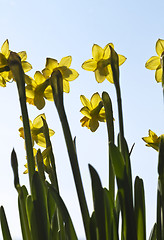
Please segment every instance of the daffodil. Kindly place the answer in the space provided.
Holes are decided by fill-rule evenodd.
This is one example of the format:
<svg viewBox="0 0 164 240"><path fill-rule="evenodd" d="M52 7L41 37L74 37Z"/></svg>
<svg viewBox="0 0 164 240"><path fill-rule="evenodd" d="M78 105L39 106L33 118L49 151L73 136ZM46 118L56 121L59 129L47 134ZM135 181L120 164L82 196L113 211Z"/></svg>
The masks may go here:
<svg viewBox="0 0 164 240"><path fill-rule="evenodd" d="M141 138L147 143L146 146L151 147L155 149L157 152L159 149L160 140L160 136L158 137L153 131L149 130L149 135L150 136Z"/></svg>
<svg viewBox="0 0 164 240"><path fill-rule="evenodd" d="M41 72L37 71L36 72L34 76L34 79L26 75L25 77L25 81L27 85L26 88L26 101L34 105L40 110L45 106L45 99L50 100L48 101L53 101L53 97L51 85L50 87L49 83L49 79L46 79Z"/></svg>
<svg viewBox="0 0 164 240"><path fill-rule="evenodd" d="M1 68L0 77L0 86L5 87L6 87L6 82L7 82L14 78L13 77L12 72L11 72L8 64L8 60L10 53L9 47L9 43L7 39L3 44L1 48L0 57L0 70ZM31 64L26 61L27 57L27 55L25 51L20 51L22 52L18 52L19 57L21 58L21 61L24 72L27 72L32 69L32 68Z"/></svg>
<svg viewBox="0 0 164 240"><path fill-rule="evenodd" d="M43 74L46 79L50 77L53 71L58 70L60 70L61 73L63 78L63 91L67 93L69 93L70 89L69 82L75 80L78 76L79 75L77 71L73 69L70 68L71 63L72 61L72 57L70 56L66 56L68 57L63 57L59 63L58 62L56 59L48 58L46 60L46 65L45 69L42 70Z"/></svg>
<svg viewBox="0 0 164 240"><path fill-rule="evenodd" d="M156 43L156 52L158 56L153 56L146 62L145 67L148 69L152 70L156 70L155 73L155 78L157 82L162 82L162 72L161 59L164 53L164 40L160 39L158 39Z"/></svg>
<svg viewBox="0 0 164 240"><path fill-rule="evenodd" d="M47 165L47 158L50 151L50 147L47 148L41 153L43 158L43 162L46 167ZM33 152L35 160L35 170L38 171L37 163L36 162L36 157L37 151L34 147L33 149ZM27 163L24 165L26 169L23 173L26 174L28 173L28 167Z"/></svg>
<svg viewBox="0 0 164 240"><path fill-rule="evenodd" d="M42 118L46 120L45 114L40 114L40 115L36 117L33 121L34 122L30 121L31 136L32 138L33 147L34 146L34 142L38 145L42 147L46 148L46 142L45 137L43 131L43 122ZM24 140L24 131L22 126L19 130L20 134L20 138L21 136ZM51 129L49 129L49 135L52 136L53 136L55 132ZM22 121L22 116L21 119Z"/></svg>
<svg viewBox="0 0 164 240"><path fill-rule="evenodd" d="M111 43L109 43L103 48L96 44L93 45L92 50L92 56L94 57L86 61L82 64L82 68L88 71L93 71L95 74L96 81L99 83L102 83L106 78L109 82L113 83L113 76L111 66L111 56L110 45L113 49L114 47L115 46ZM118 53L119 61L119 66L121 65L125 62L126 58L122 55L119 55Z"/></svg>
<svg viewBox="0 0 164 240"><path fill-rule="evenodd" d="M100 122L104 122L106 121L105 116L105 109L104 109L102 100L99 94L98 93L94 93L91 98L90 101L83 95L80 96L80 99L84 107L79 111L85 116L80 120L82 127L84 127L85 126L93 132L95 132L99 126L99 120Z"/></svg>

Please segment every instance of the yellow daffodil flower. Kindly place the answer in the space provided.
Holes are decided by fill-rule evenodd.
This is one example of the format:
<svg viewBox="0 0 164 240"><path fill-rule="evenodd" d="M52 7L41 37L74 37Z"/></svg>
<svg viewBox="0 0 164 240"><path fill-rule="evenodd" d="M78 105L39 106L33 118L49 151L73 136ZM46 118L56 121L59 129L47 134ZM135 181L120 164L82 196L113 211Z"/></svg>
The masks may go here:
<svg viewBox="0 0 164 240"><path fill-rule="evenodd" d="M93 45L92 50L92 54L93 58L86 61L82 64L82 68L88 71L93 71L95 74L96 81L99 83L102 83L106 78L109 82L113 83L113 76L111 66L111 56L110 45L114 50L114 45L111 43L109 43L103 48L96 44ZM119 61L119 66L121 65L125 62L126 58L122 55L119 55L118 53Z"/></svg>
<svg viewBox="0 0 164 240"><path fill-rule="evenodd" d="M63 57L59 63L58 62L56 59L48 58L46 60L46 65L45 69L42 70L43 74L46 79L50 77L53 71L58 70L60 70L61 73L63 78L63 91L67 93L69 93L70 90L69 81L72 81L76 79L79 75L77 71L73 69L70 68L71 63L72 61L72 57L70 56L66 56L68 57Z"/></svg>
<svg viewBox="0 0 164 240"><path fill-rule="evenodd" d="M42 153L43 161L44 165L47 165L47 158L50 151L50 147L46 148ZM37 163L36 162L36 157L37 151L34 147L33 149L33 152L35 160L35 170L38 171ZM26 174L28 173L28 167L27 163L24 165L26 169L23 173Z"/></svg>
<svg viewBox="0 0 164 240"><path fill-rule="evenodd" d="M82 127L84 127L85 126L93 132L95 132L99 126L99 120L100 122L104 122L106 121L105 116L105 110L103 107L103 103L101 98L99 94L98 93L94 93L91 98L90 101L83 95L80 96L80 99L84 107L79 111L85 116L80 120Z"/></svg>
<svg viewBox="0 0 164 240"><path fill-rule="evenodd" d="M0 86L5 87L6 87L6 82L11 81L9 80L13 79L12 73L9 68L8 62L9 54L10 56L9 43L7 39L3 44L1 48L0 57L0 69L4 68L4 71L2 72L0 72ZM27 57L27 55L25 51L20 51L22 52L18 52L18 54L21 59L21 61L24 72L27 72L32 69L32 68L31 64L26 61Z"/></svg>
<svg viewBox="0 0 164 240"><path fill-rule="evenodd" d="M27 85L26 88L26 101L34 105L40 110L45 106L45 99L50 100L48 101L53 101L53 97L51 85L50 87L49 83L49 79L46 80L46 79L41 72L37 71L36 72L33 79L25 74L25 81Z"/></svg>
<svg viewBox="0 0 164 240"><path fill-rule="evenodd" d="M156 51L158 56L153 56L146 62L145 67L148 69L152 70L156 70L155 73L155 78L157 82L162 82L162 71L161 62L161 58L164 53L164 40L160 39L158 39L156 43Z"/></svg>
<svg viewBox="0 0 164 240"><path fill-rule="evenodd" d="M46 148L46 142L43 131L43 123L42 118L44 118L46 120L45 114L40 114L40 115L36 117L33 121L34 122L30 121L31 136L32 138L33 147L34 146L34 142L38 145L42 147ZM24 131L22 126L19 130L20 134L20 138L21 136L24 140ZM52 136L53 136L55 132L51 129L49 129L49 135ZM22 116L21 119L22 121Z"/></svg>
<svg viewBox="0 0 164 240"><path fill-rule="evenodd" d="M153 131L149 130L149 135L150 136L141 138L147 143L146 146L151 147L155 149L157 152L159 149L160 140L160 136L158 137Z"/></svg>

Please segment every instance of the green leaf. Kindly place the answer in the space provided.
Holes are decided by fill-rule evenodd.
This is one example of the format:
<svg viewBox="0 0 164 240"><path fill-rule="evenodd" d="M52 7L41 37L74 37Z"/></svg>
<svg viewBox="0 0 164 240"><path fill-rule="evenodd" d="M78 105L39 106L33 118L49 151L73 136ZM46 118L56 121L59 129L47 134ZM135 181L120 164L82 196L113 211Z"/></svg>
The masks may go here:
<svg viewBox="0 0 164 240"><path fill-rule="evenodd" d="M19 210L20 222L21 226L22 234L24 240L30 240L31 238L31 236L29 224L27 215L26 204L26 199L28 194L27 190L25 186L23 186L18 188L18 204Z"/></svg>
<svg viewBox="0 0 164 240"><path fill-rule="evenodd" d="M65 225L66 233L68 237L68 239L75 240L77 240L77 236L74 228L73 225L71 218L67 209L62 199L59 195L57 191L51 186L49 184L48 190L49 194L51 194L54 199L57 206L59 210L64 222L65 222Z"/></svg>
<svg viewBox="0 0 164 240"><path fill-rule="evenodd" d="M34 206L31 195L28 195L26 199L26 205L27 211L28 221L30 226L31 236L32 234L32 239L39 240L38 231L36 219L35 213Z"/></svg>
<svg viewBox="0 0 164 240"><path fill-rule="evenodd" d="M157 236L157 232L156 234L157 228L157 224L155 223L151 231L149 238L149 240L156 240Z"/></svg>
<svg viewBox="0 0 164 240"><path fill-rule="evenodd" d="M124 175L124 169L125 167L124 160L121 153L120 152L118 148L118 147L115 146L114 143L110 142L109 145L109 152L112 162L116 176L119 179L123 179Z"/></svg>
<svg viewBox="0 0 164 240"><path fill-rule="evenodd" d="M0 219L2 232L3 238L5 240L12 240L8 224L7 220L3 206L1 206L0 209Z"/></svg>
<svg viewBox="0 0 164 240"><path fill-rule="evenodd" d="M140 240L146 240L146 222L145 205L145 198L144 191L143 180L138 177L136 177L135 182L135 190L134 188L135 194L135 214L137 230L137 239Z"/></svg>
<svg viewBox="0 0 164 240"><path fill-rule="evenodd" d="M104 199L104 195L103 190L100 179L95 169L90 165L89 166L90 174L91 176L92 186L93 200L95 213L96 221L98 229L99 235L99 239L106 239L105 221L105 214Z"/></svg>
<svg viewBox="0 0 164 240"><path fill-rule="evenodd" d="M90 221L90 238L93 240L98 240L97 231L97 226L96 222L95 211L94 211L91 216Z"/></svg>
<svg viewBox="0 0 164 240"><path fill-rule="evenodd" d="M38 229L39 238L41 239L48 240L49 238L49 233L50 227L48 219L47 206L46 198L47 193L45 185L41 179L38 173L38 172L35 171L32 181L32 195L35 212L37 225Z"/></svg>

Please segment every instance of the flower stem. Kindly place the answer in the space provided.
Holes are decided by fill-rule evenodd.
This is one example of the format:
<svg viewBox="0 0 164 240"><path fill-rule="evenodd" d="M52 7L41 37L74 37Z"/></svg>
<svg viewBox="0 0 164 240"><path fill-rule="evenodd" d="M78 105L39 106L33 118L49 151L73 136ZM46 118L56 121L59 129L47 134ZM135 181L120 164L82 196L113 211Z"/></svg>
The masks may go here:
<svg viewBox="0 0 164 240"><path fill-rule="evenodd" d="M71 134L68 122L63 103L63 80L60 71L56 72L57 73L52 74L51 83L54 99L55 105L56 105L59 116L62 126L65 139L69 157L72 170L75 184L81 210L86 237L87 240L90 240L90 236L89 225L90 220L89 213L85 196L82 181L76 152L74 143Z"/></svg>
<svg viewBox="0 0 164 240"><path fill-rule="evenodd" d="M33 153L33 149L29 121L28 113L27 109L26 102L25 85L24 72L22 67L20 58L17 53L13 52L10 52L10 55L8 60L10 69L11 70L15 81L16 81L18 92L20 103L23 121L24 134L25 138L25 142L27 157L28 169L29 175L30 187L32 187L32 179L35 169L35 163Z"/></svg>

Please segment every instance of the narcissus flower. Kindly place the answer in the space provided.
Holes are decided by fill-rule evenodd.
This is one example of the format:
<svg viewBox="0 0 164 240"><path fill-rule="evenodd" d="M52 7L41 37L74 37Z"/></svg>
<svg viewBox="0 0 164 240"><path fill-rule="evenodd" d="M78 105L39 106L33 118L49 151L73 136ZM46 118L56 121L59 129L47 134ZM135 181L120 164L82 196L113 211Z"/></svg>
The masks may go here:
<svg viewBox="0 0 164 240"><path fill-rule="evenodd" d="M41 114L35 118L33 122L31 121L30 120L30 124L31 133L32 141L34 147L34 142L38 145L42 147L46 148L46 142L43 131L43 122L42 118L46 120L45 114ZM19 130L20 134L20 138L21 136L24 140L24 131L22 126ZM55 132L51 129L49 129L49 133L50 137L54 135ZM21 119L22 121L22 116Z"/></svg>
<svg viewBox="0 0 164 240"><path fill-rule="evenodd" d="M105 116L105 109L104 109L102 100L99 94L98 93L94 93L91 98L90 101L83 95L80 96L80 99L84 107L79 111L85 116L80 120L82 127L84 127L85 126L93 132L95 132L99 126L99 120L100 122L104 122L106 121Z"/></svg>
<svg viewBox="0 0 164 240"><path fill-rule="evenodd" d="M46 60L46 65L45 69L42 70L43 74L46 79L50 77L53 71L58 70L60 70L61 73L63 78L63 91L67 93L69 93L70 89L69 82L75 80L79 75L77 71L73 69L70 68L71 63L72 61L72 57L70 56L66 56L68 57L63 57L59 63L58 62L56 59L48 58Z"/></svg>
<svg viewBox="0 0 164 240"><path fill-rule="evenodd" d="M35 105L40 111L45 105L45 99L50 100L48 101L53 101L53 97L51 85L50 87L49 83L49 79L46 80L46 79L41 72L37 71L36 72L34 76L34 79L26 75L25 77L25 81L27 85L26 88L26 99L28 103Z"/></svg>
<svg viewBox="0 0 164 240"><path fill-rule="evenodd" d="M93 45L92 50L92 54L93 58L86 61L82 64L82 68L88 71L93 71L95 74L96 81L99 83L102 83L106 78L109 82L113 83L113 76L111 66L111 56L110 45L114 50L114 45L111 43L109 43L103 48L96 44ZM126 58L122 55L119 55L118 53L119 61L119 66L121 65L125 62Z"/></svg>
<svg viewBox="0 0 164 240"><path fill-rule="evenodd" d="M155 73L155 78L157 82L162 82L162 74L161 59L162 55L163 57L164 51L164 40L160 39L158 39L156 43L156 51L158 56L153 56L146 62L145 67L148 69L152 70L156 70Z"/></svg>
<svg viewBox="0 0 164 240"><path fill-rule="evenodd" d="M43 161L44 165L47 165L47 158L50 152L50 147L47 148L41 153L43 158ZM33 152L35 160L35 170L38 171L37 163L36 162L36 157L37 151L34 147L33 149ZM28 173L28 167L27 163L24 165L26 169L23 173L26 174Z"/></svg>
<svg viewBox="0 0 164 240"><path fill-rule="evenodd" d="M3 73L1 70L0 75L0 86L5 87L6 87L6 82L7 82L14 78L13 77L12 72L11 72L8 64L8 60L10 53L9 47L9 43L7 39L3 44L1 48L0 57L0 69L4 69ZM20 51L22 52L18 52L18 54L21 59L21 61L24 72L27 72L32 69L32 68L31 64L26 61L27 57L27 55L25 51Z"/></svg>
<svg viewBox="0 0 164 240"><path fill-rule="evenodd" d="M159 149L160 140L160 136L158 137L153 131L149 130L149 135L150 136L141 138L147 143L146 146L151 147L155 149L157 152Z"/></svg>

